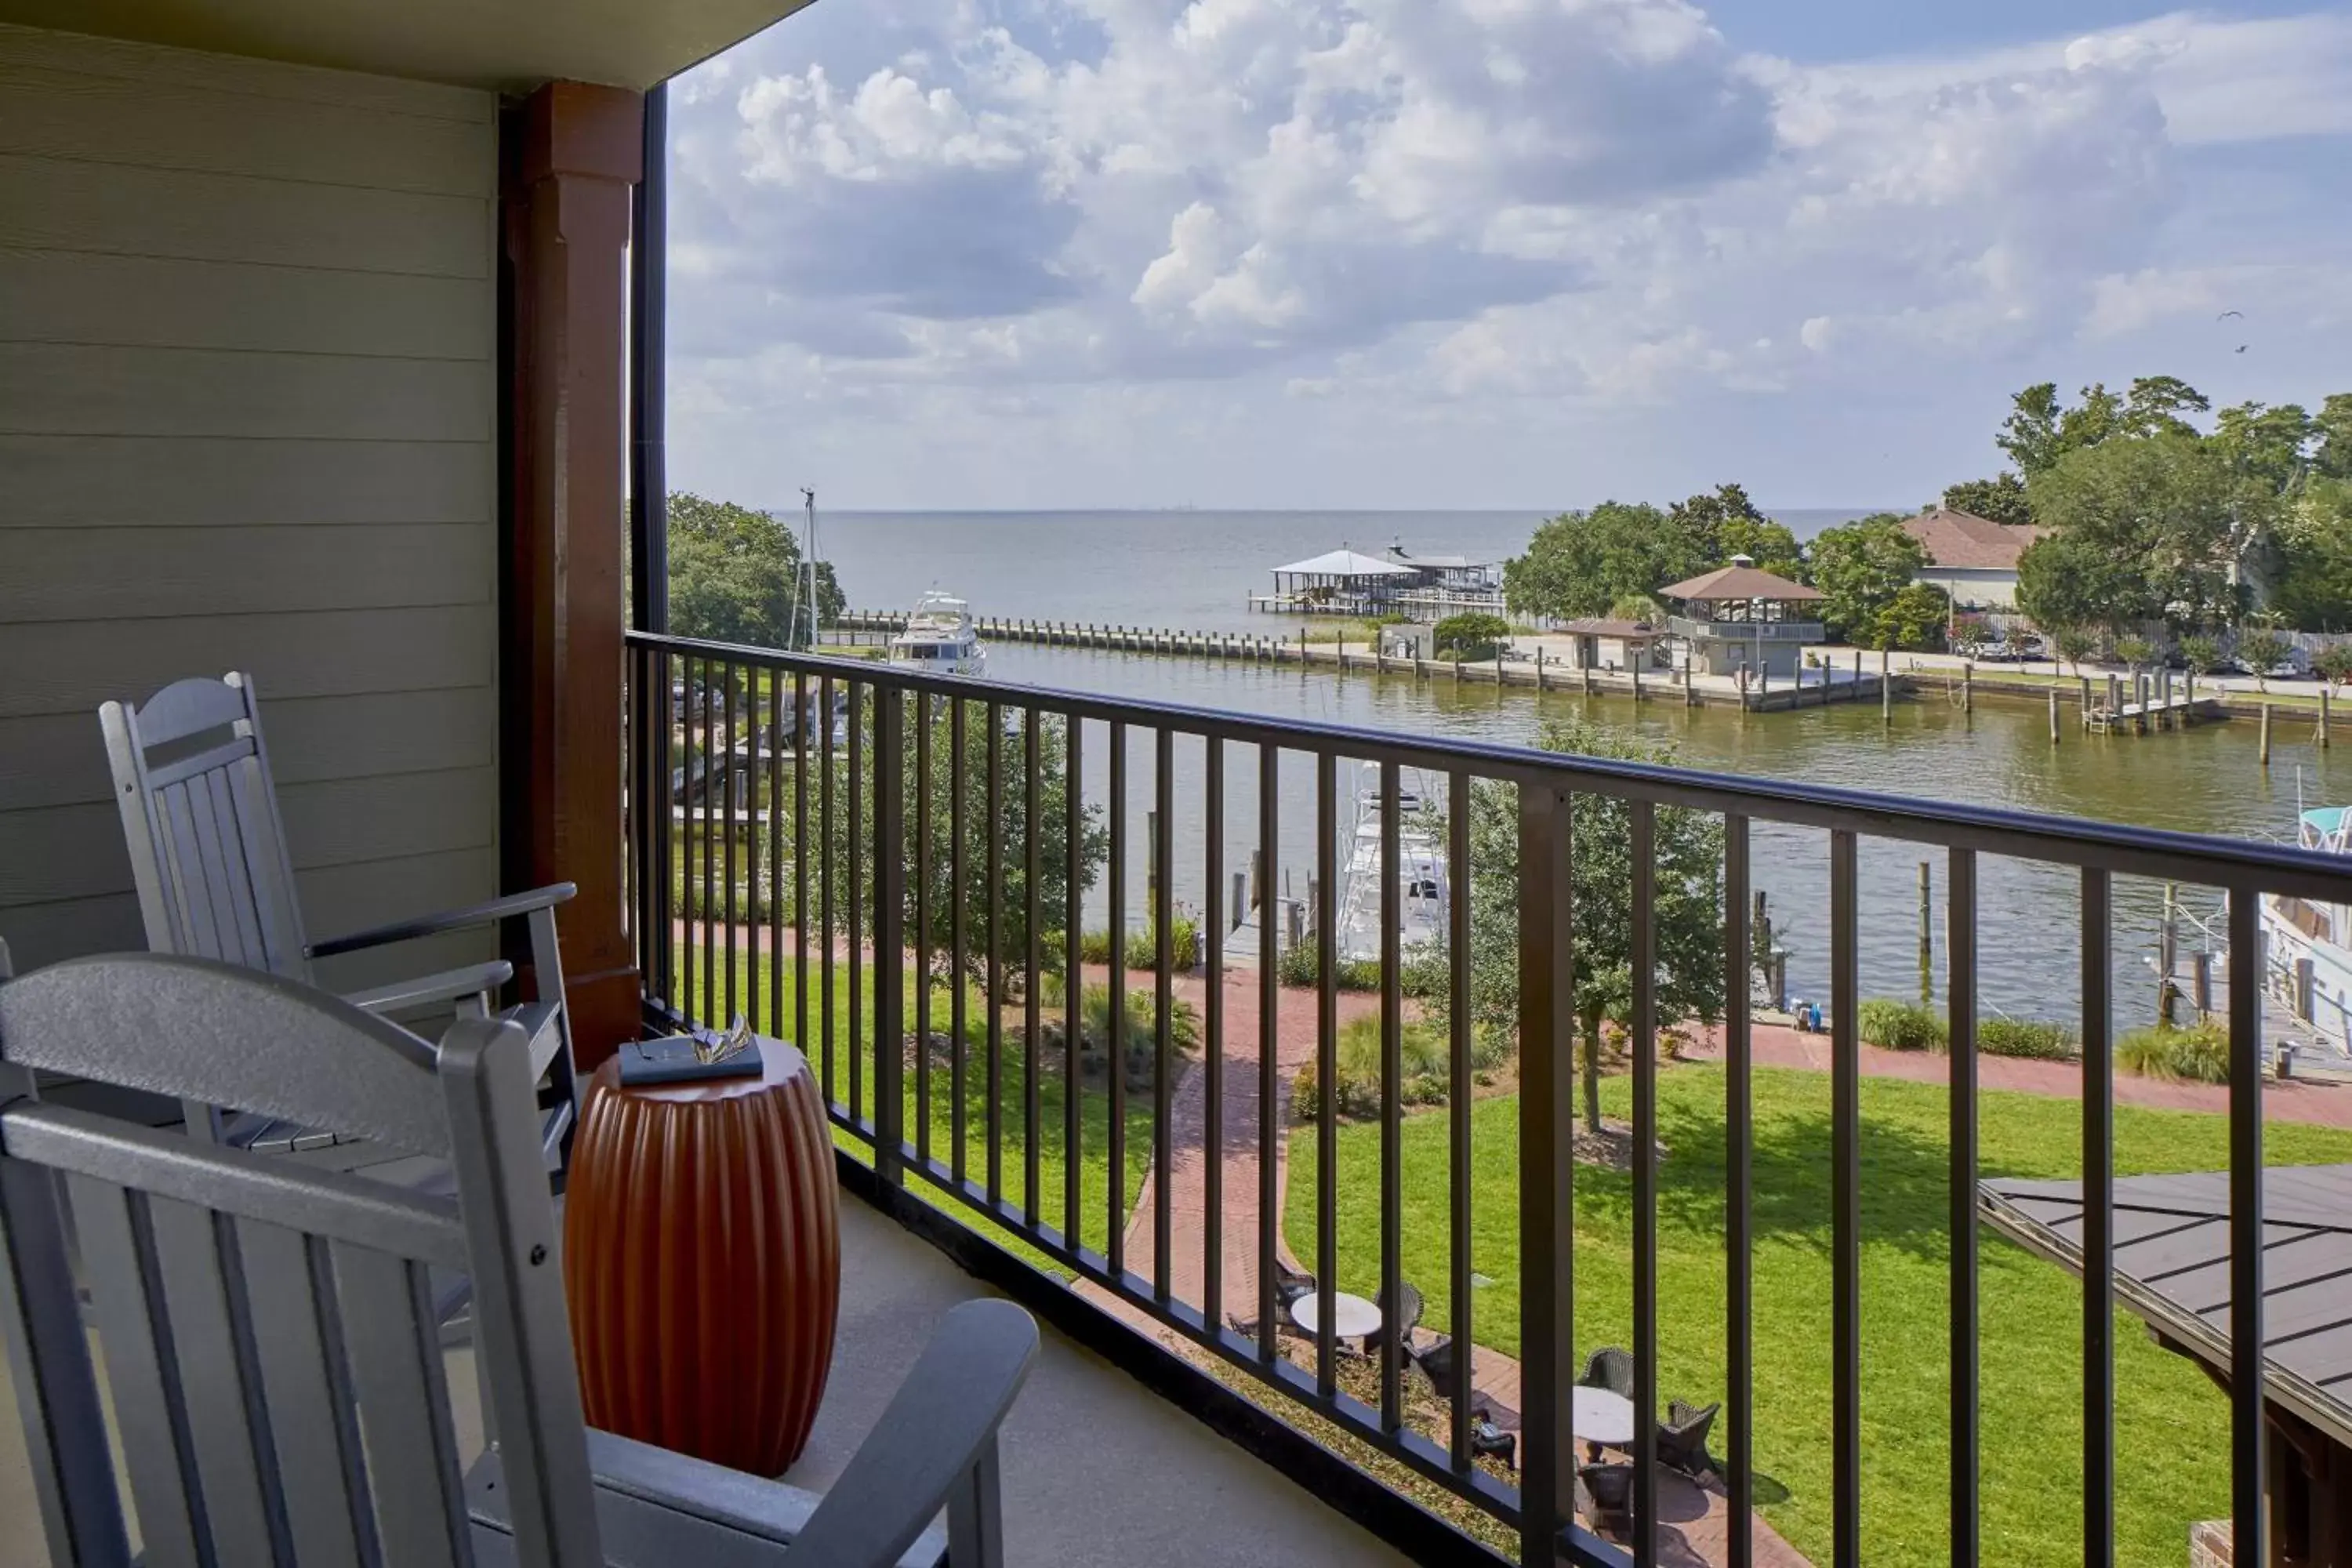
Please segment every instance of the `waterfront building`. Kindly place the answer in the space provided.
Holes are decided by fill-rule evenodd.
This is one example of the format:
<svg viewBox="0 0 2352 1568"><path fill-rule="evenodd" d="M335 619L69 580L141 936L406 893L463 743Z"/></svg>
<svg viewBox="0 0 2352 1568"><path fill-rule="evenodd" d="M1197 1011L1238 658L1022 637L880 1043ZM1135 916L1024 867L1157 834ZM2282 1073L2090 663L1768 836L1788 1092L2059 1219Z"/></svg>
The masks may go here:
<svg viewBox="0 0 2352 1568"><path fill-rule="evenodd" d="M1916 574L1916 580L1945 590L1957 610L2011 610L2016 605L2020 561L2024 551L2042 532L2031 525L2011 525L1938 506L1903 522L1904 531L1922 545L1929 563Z"/></svg>
<svg viewBox="0 0 2352 1568"><path fill-rule="evenodd" d="M1682 661L1695 674L1738 678L1742 671L1752 672L1748 679L1795 679L1805 647L1824 643L1827 632L1811 608L1825 597L1821 591L1755 567L1748 556L1736 555L1730 564L1660 590L1661 595L1682 605L1684 612L1669 617L1668 629L1683 640Z"/></svg>

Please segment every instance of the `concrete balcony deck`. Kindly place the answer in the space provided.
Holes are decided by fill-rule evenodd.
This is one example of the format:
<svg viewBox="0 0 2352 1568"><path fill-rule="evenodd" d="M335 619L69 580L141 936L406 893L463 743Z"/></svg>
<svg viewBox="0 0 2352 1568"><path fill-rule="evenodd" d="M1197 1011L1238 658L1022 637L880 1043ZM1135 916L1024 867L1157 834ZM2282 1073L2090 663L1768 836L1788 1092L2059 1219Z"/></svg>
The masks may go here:
<svg viewBox="0 0 2352 1568"><path fill-rule="evenodd" d="M1286 1568L1384 1568L1408 1561L1276 1470L1216 1435L1102 1359L1045 1328L1042 1353L1002 1433L1007 1557L1014 1563L1221 1568L1280 1563ZM820 1490L840 1473L944 1314L961 1301L990 1292L937 1250L854 1197L844 1195L842 1314L831 1381L808 1448L786 1479ZM54 1568L40 1538L26 1457L5 1359L0 1365L0 1568ZM469 1461L482 1445L469 1349L448 1352L460 1455Z"/></svg>

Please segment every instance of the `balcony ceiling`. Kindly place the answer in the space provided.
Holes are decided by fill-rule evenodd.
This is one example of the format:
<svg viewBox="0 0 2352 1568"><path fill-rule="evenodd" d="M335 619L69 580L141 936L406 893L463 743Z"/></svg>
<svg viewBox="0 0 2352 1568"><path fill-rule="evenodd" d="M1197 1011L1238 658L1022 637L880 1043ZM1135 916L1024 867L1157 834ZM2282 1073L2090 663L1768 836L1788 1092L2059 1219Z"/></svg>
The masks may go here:
<svg viewBox="0 0 2352 1568"><path fill-rule="evenodd" d="M184 47L493 89L518 89L559 78L643 89L800 9L808 0L0 0L0 21Z"/></svg>

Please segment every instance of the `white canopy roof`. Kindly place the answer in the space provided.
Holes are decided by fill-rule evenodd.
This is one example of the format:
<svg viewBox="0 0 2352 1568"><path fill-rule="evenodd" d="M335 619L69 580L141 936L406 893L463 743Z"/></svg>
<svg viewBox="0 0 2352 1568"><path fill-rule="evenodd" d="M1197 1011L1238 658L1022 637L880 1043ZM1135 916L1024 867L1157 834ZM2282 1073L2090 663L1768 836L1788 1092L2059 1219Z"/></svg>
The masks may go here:
<svg viewBox="0 0 2352 1568"><path fill-rule="evenodd" d="M1294 574L1340 577L1384 576L1411 574L1413 569L1342 548L1307 560L1274 569L1276 574Z"/></svg>

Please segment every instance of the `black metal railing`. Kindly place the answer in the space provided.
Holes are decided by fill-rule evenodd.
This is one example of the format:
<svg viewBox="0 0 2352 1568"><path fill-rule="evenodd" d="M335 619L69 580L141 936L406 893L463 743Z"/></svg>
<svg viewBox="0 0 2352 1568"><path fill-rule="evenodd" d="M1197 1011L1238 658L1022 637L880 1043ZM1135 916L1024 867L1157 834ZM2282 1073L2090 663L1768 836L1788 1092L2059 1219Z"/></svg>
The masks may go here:
<svg viewBox="0 0 2352 1568"><path fill-rule="evenodd" d="M740 1014L809 1055L838 1127L869 1148L880 1180L924 1189L975 1223L1277 1390L1515 1531L1526 1562L1624 1560L1575 1520L1574 987L1579 924L1570 825L1580 798L1622 805L1630 873L1631 1158L1635 1563L1658 1561L1659 1080L1658 829L1673 812L1718 822L1725 1124L1723 1348L1731 1563L1748 1565L1756 1491L1752 827L1761 822L1820 833L1826 850L1830 978L1831 1559L1863 1562L1863 1153L1859 856L1864 839L1936 847L1948 859L1950 1561L1979 1562L1979 858L2021 858L2079 879L2079 924L2049 939L2081 952L2083 1562L2115 1561L2112 930L2116 878L2200 884L2229 895L2231 1504L2240 1561L2265 1562L2260 896L2347 899L2342 871L2300 850L1506 747L1389 734L921 674L892 666L631 634L628 801L634 917L650 1017L721 1021ZM1311 1038L1315 1092L1297 1133L1314 1143L1313 1233L1297 1250L1326 1290L1339 1274L1341 984L1360 953L1375 970L1379 1291L1396 1303L1402 1279L1404 977L1413 971L1444 1018L1444 1322L1458 1366L1435 1434L1411 1425L1395 1312L1371 1336L1370 1397L1350 1394L1333 1310L1304 1339L1282 1329L1285 1031ZM1486 920L1515 921L1520 1421L1517 1485L1475 1463L1473 1083L1475 936ZM1181 884L1199 888L1200 1234L1180 1237L1171 1200L1179 1174ZM1517 889L1508 908L1480 907L1475 801L1498 788L1515 804ZM1403 938L1407 826L1443 847L1444 909L1412 952ZM1254 1323L1230 1313L1224 1217L1255 1187ZM1355 837L1342 846L1342 763L1373 770ZM1256 1097L1238 1186L1226 1169L1236 1087ZM1285 901L1285 867L1307 872L1307 897ZM1087 972L1106 974L1101 1019L1091 1018ZM1130 1223L1134 1173L1151 1190L1148 1214ZM1245 858L1252 891L1230 900L1227 878ZM1370 908L1368 948L1346 924L1360 901ZM1130 987L1129 932L1150 982Z"/></svg>

